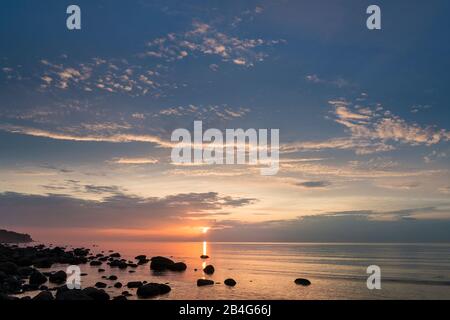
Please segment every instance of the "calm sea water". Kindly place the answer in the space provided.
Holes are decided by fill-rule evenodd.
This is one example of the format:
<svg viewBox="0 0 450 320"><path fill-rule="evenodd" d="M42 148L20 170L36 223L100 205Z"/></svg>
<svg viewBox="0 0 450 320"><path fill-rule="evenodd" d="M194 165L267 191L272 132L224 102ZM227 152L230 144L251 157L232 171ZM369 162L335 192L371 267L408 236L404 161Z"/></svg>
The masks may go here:
<svg viewBox="0 0 450 320"><path fill-rule="evenodd" d="M90 248L93 253L107 252L111 250L121 253L123 258L133 260L136 255L143 254L150 256L162 255L187 264L189 269L181 273L171 272L155 273L149 270L149 264L137 267L135 274L125 270L111 269L104 264L105 273L98 273L98 267L81 266L82 271L89 275L82 277L82 287L93 286L98 280L112 285L105 290L113 296L118 295L125 290L135 293L134 289L116 289L111 286L117 281L102 280L101 275L116 275L124 285L129 281L145 280L149 282L169 283L173 291L157 299L450 299L450 244L321 244L299 243L165 243L110 242L94 244L78 244L72 247L82 246ZM382 270L382 290L369 290L366 285L367 275L366 270L369 265L378 265ZM196 280L200 278L208 278L220 283L213 286L197 287ZM211 276L204 275L201 268L210 263L215 266L216 272ZM300 277L309 279L313 284L308 287L297 286L293 281ZM222 283L227 278L234 278L238 284L231 289ZM206 252L211 258L205 261L200 259L200 255ZM53 270L64 270L65 266L61 265L52 267Z"/></svg>

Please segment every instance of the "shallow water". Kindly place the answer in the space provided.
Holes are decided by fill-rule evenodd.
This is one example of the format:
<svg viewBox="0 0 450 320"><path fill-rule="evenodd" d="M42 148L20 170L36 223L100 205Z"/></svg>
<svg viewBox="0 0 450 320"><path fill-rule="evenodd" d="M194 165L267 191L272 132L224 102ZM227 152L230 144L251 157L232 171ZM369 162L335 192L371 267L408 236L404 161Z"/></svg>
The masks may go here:
<svg viewBox="0 0 450 320"><path fill-rule="evenodd" d="M116 275L124 285L129 281L144 281L170 284L173 291L156 299L450 299L450 244L322 244L300 243L205 243L181 242L177 243L159 242L118 242L95 243L78 243L67 248L83 246L95 253L113 251L120 252L124 259L133 260L136 255L145 254L149 257L160 255L170 257L174 260L185 262L189 267L184 273L170 272L155 273L149 269L149 264L124 270L111 269L104 263L99 267L80 265L82 271L89 275L82 277L82 287L93 286L98 280L113 285L116 281L101 279L102 275ZM381 290L369 290L366 285L367 275L366 270L369 265L378 265L381 269ZM200 278L208 278L220 283L213 286L197 287L196 280ZM105 290L113 297L126 290L135 294L135 289L109 287ZM309 279L313 284L308 287L297 286L293 281L300 277ZM216 271L212 276L205 275L201 269L207 264L214 264ZM233 278L238 282L235 288L226 287L222 282L227 278ZM65 270L66 265L54 265L51 270ZM201 260L200 255L204 253L205 247L210 259ZM98 268L106 269L105 273L99 273ZM135 273L128 272L136 269Z"/></svg>

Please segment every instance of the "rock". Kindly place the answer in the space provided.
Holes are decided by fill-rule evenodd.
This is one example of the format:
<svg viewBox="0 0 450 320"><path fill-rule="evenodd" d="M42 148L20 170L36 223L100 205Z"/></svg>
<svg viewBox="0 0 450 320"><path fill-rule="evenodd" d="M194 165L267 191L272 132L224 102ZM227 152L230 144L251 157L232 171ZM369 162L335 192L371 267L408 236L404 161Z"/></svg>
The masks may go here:
<svg viewBox="0 0 450 320"><path fill-rule="evenodd" d="M124 269L128 267L128 264L126 262L119 260L112 260L109 264L111 268L118 267L120 269Z"/></svg>
<svg viewBox="0 0 450 320"><path fill-rule="evenodd" d="M129 270L128 272L131 273L135 273L137 271L133 270Z"/></svg>
<svg viewBox="0 0 450 320"><path fill-rule="evenodd" d="M54 300L53 294L49 291L41 291L39 294L32 298L32 300L41 301L50 301Z"/></svg>
<svg viewBox="0 0 450 320"><path fill-rule="evenodd" d="M107 284L102 282L97 282L95 285L96 288L106 288L107 286Z"/></svg>
<svg viewBox="0 0 450 320"><path fill-rule="evenodd" d="M214 281L206 279L198 279L197 282L197 286L201 286L214 285Z"/></svg>
<svg viewBox="0 0 450 320"><path fill-rule="evenodd" d="M114 275L110 275L112 276L109 276L108 280L110 280L114 281L118 279L118 277Z"/></svg>
<svg viewBox="0 0 450 320"><path fill-rule="evenodd" d="M153 257L149 260L151 260L150 269L156 271L163 271L167 269L168 269L168 267L174 264L174 261L170 259L165 257L157 256L158 257Z"/></svg>
<svg viewBox="0 0 450 320"><path fill-rule="evenodd" d="M116 282L114 285L115 288L121 288L122 287L122 283L120 282Z"/></svg>
<svg viewBox="0 0 450 320"><path fill-rule="evenodd" d="M99 268L98 271L100 273L105 272L105 269Z"/></svg>
<svg viewBox="0 0 450 320"><path fill-rule="evenodd" d="M84 289L81 291L91 298L96 301L108 301L110 298L109 294L108 294L102 289L98 289L93 287L89 287Z"/></svg>
<svg viewBox="0 0 450 320"><path fill-rule="evenodd" d="M90 262L90 265L93 266L98 266L102 265L102 262L100 261L94 260Z"/></svg>
<svg viewBox="0 0 450 320"><path fill-rule="evenodd" d="M41 259L38 259L34 261L33 262L33 266L37 268L51 268L53 264L53 261L49 259L45 258Z"/></svg>
<svg viewBox="0 0 450 320"><path fill-rule="evenodd" d="M301 278L299 278L295 280L295 284L304 286L308 286L312 284L311 283L308 279Z"/></svg>
<svg viewBox="0 0 450 320"><path fill-rule="evenodd" d="M128 266L132 268L137 268L138 266L138 264L132 263L128 263Z"/></svg>
<svg viewBox="0 0 450 320"><path fill-rule="evenodd" d="M234 286L236 285L236 281L234 279L228 278L230 279L226 279L224 282L225 285L230 286Z"/></svg>
<svg viewBox="0 0 450 320"><path fill-rule="evenodd" d="M117 296L112 299L114 301L126 301L129 300L125 297L127 296L122 295L118 296Z"/></svg>
<svg viewBox="0 0 450 320"><path fill-rule="evenodd" d="M139 260L137 264L140 265L142 265L147 263L151 260L149 259L143 259Z"/></svg>
<svg viewBox="0 0 450 320"><path fill-rule="evenodd" d="M29 284L38 286L41 285L47 281L47 278L43 274L36 270L35 269L31 275L30 274Z"/></svg>
<svg viewBox="0 0 450 320"><path fill-rule="evenodd" d="M171 289L168 285L162 284L153 283L149 283L142 286L138 288L137 293L138 297L141 298L148 298L156 296L161 294L165 294L171 291Z"/></svg>
<svg viewBox="0 0 450 320"><path fill-rule="evenodd" d="M187 269L187 265L185 263L181 262L178 262L168 266L168 269L172 271L185 271Z"/></svg>
<svg viewBox="0 0 450 320"><path fill-rule="evenodd" d="M85 293L87 292L82 292L82 290L75 289L71 290L66 287L68 286L65 286L58 288L56 295L56 300L72 301L93 300L93 298L92 298Z"/></svg>
<svg viewBox="0 0 450 320"><path fill-rule="evenodd" d="M65 271L60 270L55 273L51 275L50 274L49 280L51 283L60 284L64 283L66 281L67 277L67 275Z"/></svg>
<svg viewBox="0 0 450 320"><path fill-rule="evenodd" d="M50 289L46 286L44 285L43 285L41 285L38 289L38 290L42 291L46 291Z"/></svg>
<svg viewBox="0 0 450 320"><path fill-rule="evenodd" d="M120 258L121 257L120 253L113 253L108 256L115 258Z"/></svg>
<svg viewBox="0 0 450 320"><path fill-rule="evenodd" d="M121 293L122 295L128 297L133 295L128 292L128 291L124 291Z"/></svg>
<svg viewBox="0 0 450 320"><path fill-rule="evenodd" d="M146 255L139 255L134 258L137 260L142 260L146 259Z"/></svg>
<svg viewBox="0 0 450 320"><path fill-rule="evenodd" d="M17 271L17 274L24 277L27 277L31 275L35 269L31 267L27 266L25 267L19 267Z"/></svg>
<svg viewBox="0 0 450 320"><path fill-rule="evenodd" d="M89 249L77 248L73 250L73 253L77 256L83 256L83 257L88 255L90 250Z"/></svg>
<svg viewBox="0 0 450 320"><path fill-rule="evenodd" d="M207 259L210 257L207 255L201 255L200 258L203 259Z"/></svg>
<svg viewBox="0 0 450 320"><path fill-rule="evenodd" d="M142 286L144 284L140 281L130 281L132 282L128 282L127 285L128 288L138 288Z"/></svg>
<svg viewBox="0 0 450 320"><path fill-rule="evenodd" d="M212 265L208 265L203 269L204 273L205 273L209 275L213 274L215 270L213 266Z"/></svg>
<svg viewBox="0 0 450 320"><path fill-rule="evenodd" d="M0 263L0 271L4 272L4 273L9 275L13 275L17 274L18 268L18 267L15 263L7 261L8 262L4 262Z"/></svg>
<svg viewBox="0 0 450 320"><path fill-rule="evenodd" d="M23 297L19 299L21 300L31 300L31 297L29 296L23 296Z"/></svg>

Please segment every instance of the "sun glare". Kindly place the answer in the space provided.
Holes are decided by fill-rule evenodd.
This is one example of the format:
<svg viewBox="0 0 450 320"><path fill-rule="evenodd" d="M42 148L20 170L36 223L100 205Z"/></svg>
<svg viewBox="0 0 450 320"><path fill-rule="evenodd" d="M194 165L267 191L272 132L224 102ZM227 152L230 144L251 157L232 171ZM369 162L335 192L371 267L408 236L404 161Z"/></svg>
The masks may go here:
<svg viewBox="0 0 450 320"><path fill-rule="evenodd" d="M202 229L202 233L205 234L207 233L210 228L208 227L203 227Z"/></svg>

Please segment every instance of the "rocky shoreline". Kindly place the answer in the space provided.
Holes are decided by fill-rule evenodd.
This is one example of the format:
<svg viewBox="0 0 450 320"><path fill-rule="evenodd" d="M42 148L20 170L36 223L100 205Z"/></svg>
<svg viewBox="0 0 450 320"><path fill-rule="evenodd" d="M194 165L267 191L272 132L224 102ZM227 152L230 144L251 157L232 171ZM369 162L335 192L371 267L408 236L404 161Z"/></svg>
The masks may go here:
<svg viewBox="0 0 450 320"><path fill-rule="evenodd" d="M126 270L130 273L134 273L136 269L145 266L156 273L165 271L178 273L186 271L187 265L183 262L178 262L166 257L158 256L149 258L145 255L138 255L132 260L123 259L120 253L111 251L107 252L92 253L90 249L84 248L69 249L62 247L56 247L40 245L22 247L17 245L0 244L0 300L36 300L40 301L59 300L94 300L98 301L117 300L127 300L131 297L142 299L153 298L169 293L172 289L168 283L150 283L146 281L129 281L125 283L120 282L116 275L101 275L107 270L103 269L108 266L111 271L115 269ZM65 270L45 271L56 265L88 265L97 269L99 280L92 286L84 288L68 288L66 282L70 283ZM202 278L197 280L197 287L210 286L219 283L212 280ZM216 271L213 265L206 265L203 269L204 274L210 276ZM238 284L234 279L226 278L223 284L229 287L233 287ZM113 288L122 291L117 295L112 297L104 289ZM296 279L295 283L304 286L311 285L307 279ZM22 295L21 299L15 296ZM88 274L80 274L81 277Z"/></svg>

